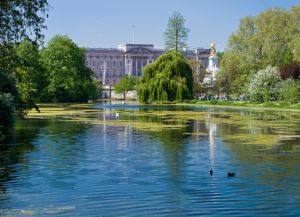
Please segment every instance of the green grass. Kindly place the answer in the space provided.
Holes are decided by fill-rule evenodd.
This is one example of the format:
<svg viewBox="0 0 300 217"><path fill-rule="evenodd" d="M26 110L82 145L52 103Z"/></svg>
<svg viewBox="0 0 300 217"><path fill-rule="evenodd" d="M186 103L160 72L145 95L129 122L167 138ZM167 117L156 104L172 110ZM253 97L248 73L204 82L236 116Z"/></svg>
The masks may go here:
<svg viewBox="0 0 300 217"><path fill-rule="evenodd" d="M277 109L275 108L282 109L287 109L300 110L300 103L292 104L288 102L282 101L267 102L263 103L248 101L234 101L214 100L209 100L205 101L199 100L192 100L188 101L185 101L184 105L185 104L189 104L203 106L224 106L229 107L227 106L234 107L240 107L259 108L272 108Z"/></svg>

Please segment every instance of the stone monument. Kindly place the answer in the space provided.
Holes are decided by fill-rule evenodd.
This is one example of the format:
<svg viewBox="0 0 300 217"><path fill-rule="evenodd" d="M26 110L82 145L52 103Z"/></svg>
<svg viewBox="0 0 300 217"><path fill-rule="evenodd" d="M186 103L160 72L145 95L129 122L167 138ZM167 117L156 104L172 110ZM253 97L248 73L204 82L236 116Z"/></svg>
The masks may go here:
<svg viewBox="0 0 300 217"><path fill-rule="evenodd" d="M208 57L209 61L208 68L206 70L206 75L203 81L204 84L213 85L216 79L216 76L219 70L218 65L218 56L217 58L215 43L210 43L211 51L209 58Z"/></svg>

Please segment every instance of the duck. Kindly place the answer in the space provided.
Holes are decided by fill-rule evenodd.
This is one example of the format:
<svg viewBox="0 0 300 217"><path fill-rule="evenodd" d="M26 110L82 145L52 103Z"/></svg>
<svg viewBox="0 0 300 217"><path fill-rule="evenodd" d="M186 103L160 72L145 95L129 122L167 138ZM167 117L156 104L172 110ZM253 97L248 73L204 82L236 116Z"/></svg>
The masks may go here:
<svg viewBox="0 0 300 217"><path fill-rule="evenodd" d="M228 171L228 177L234 177L235 175L235 173L233 172Z"/></svg>
<svg viewBox="0 0 300 217"><path fill-rule="evenodd" d="M213 170L210 170L209 174L212 176L213 174Z"/></svg>

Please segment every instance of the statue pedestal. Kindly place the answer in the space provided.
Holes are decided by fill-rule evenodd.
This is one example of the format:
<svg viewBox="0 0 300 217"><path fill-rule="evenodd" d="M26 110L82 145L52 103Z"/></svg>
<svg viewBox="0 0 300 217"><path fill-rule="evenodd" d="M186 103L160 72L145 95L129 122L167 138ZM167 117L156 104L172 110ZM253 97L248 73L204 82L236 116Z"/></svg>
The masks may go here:
<svg viewBox="0 0 300 217"><path fill-rule="evenodd" d="M206 68L207 73L203 81L204 84L212 84L216 79L217 72L219 71L218 64L218 58L216 54L213 55L209 57L209 62L207 70Z"/></svg>

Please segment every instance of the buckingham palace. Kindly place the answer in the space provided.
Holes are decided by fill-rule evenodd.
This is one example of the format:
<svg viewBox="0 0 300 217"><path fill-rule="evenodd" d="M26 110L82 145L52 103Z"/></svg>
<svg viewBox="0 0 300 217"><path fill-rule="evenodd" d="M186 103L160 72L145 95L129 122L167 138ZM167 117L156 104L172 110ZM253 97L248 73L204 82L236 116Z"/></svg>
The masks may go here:
<svg viewBox="0 0 300 217"><path fill-rule="evenodd" d="M116 48L86 48L86 63L88 67L92 69L95 73L96 79L100 81L105 85L114 85L118 82L120 78L126 75L132 75L137 77L141 76L143 67L148 64L151 63L166 50L160 49L155 49L154 45L148 44L123 44L125 45L120 45ZM197 48L192 50L185 50L184 53L188 59L197 61L200 65L201 63L206 69L208 65L208 58L210 54L210 49Z"/></svg>

